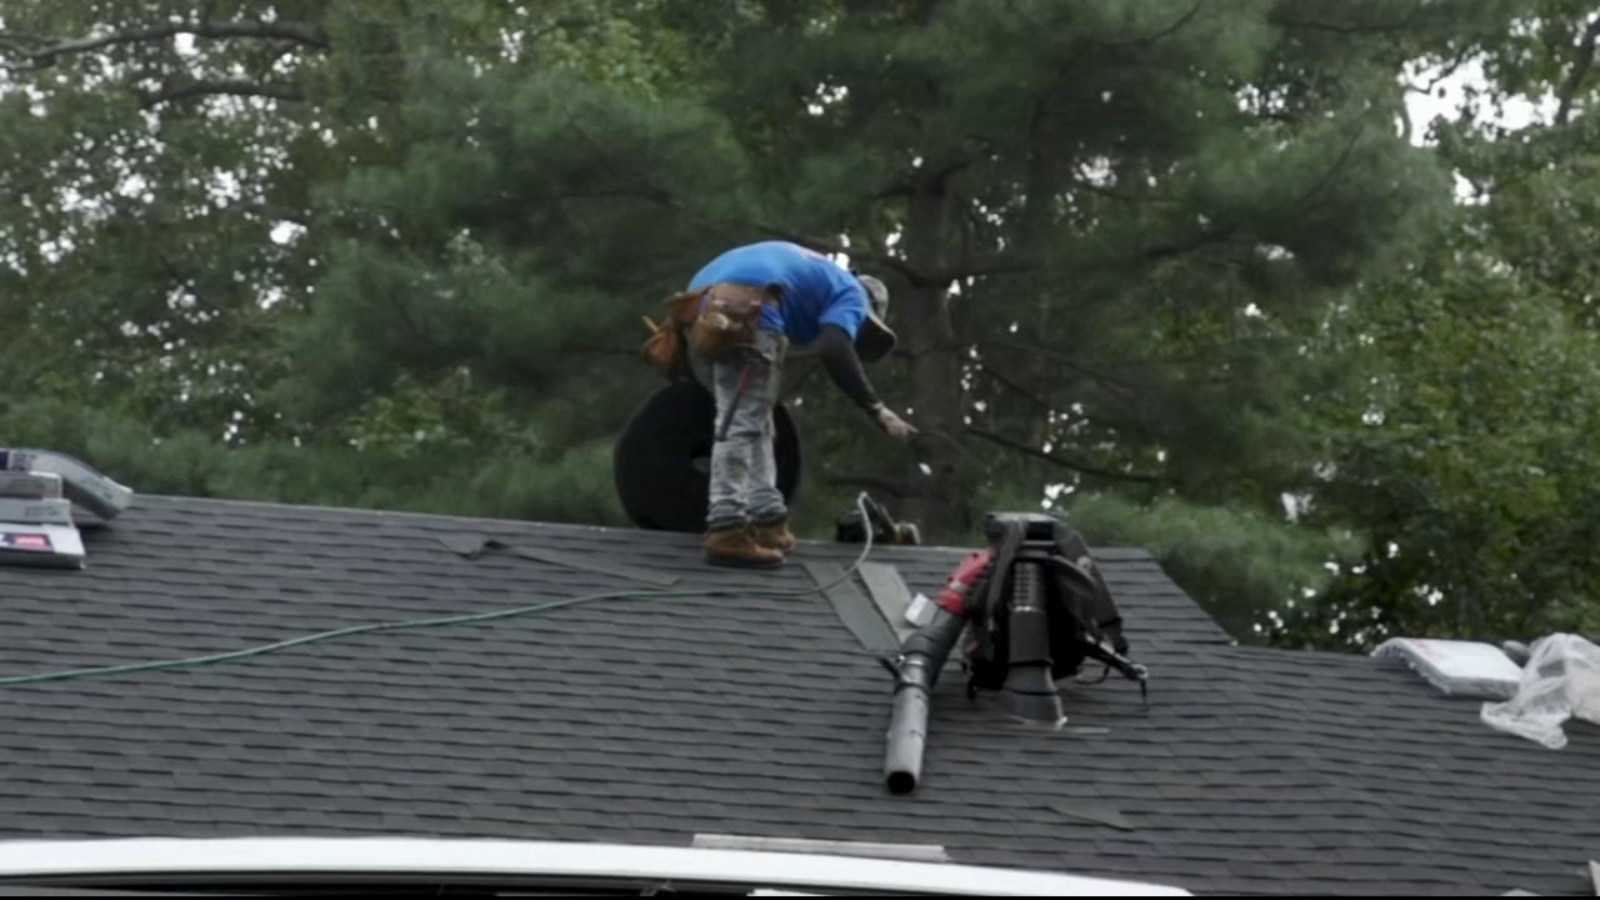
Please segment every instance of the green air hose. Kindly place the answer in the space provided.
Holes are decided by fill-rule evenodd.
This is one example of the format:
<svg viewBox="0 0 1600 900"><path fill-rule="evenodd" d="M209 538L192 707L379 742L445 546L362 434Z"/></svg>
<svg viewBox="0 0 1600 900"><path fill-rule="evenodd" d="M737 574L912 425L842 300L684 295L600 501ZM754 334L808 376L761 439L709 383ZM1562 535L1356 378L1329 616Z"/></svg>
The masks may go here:
<svg viewBox="0 0 1600 900"><path fill-rule="evenodd" d="M322 632L240 650L197 657L55 671L29 675L0 678L0 688L173 669L201 667L275 652L295 647L359 635L480 623L544 613L578 605L610 600L658 599L733 596L804 596L823 593L850 579L867 559L872 549L872 531L867 528L866 541L861 554L840 577L818 587L799 589L704 588L698 589L645 589L608 592L477 614L419 619L362 625ZM866 518L865 492L856 499L857 510Z"/></svg>

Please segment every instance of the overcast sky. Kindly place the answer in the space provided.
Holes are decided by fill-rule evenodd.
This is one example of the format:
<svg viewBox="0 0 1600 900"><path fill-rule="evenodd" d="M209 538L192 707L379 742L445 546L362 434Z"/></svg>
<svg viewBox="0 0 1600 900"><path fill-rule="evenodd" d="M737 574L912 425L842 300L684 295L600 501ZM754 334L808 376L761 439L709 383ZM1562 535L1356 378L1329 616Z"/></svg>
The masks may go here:
<svg viewBox="0 0 1600 900"><path fill-rule="evenodd" d="M1464 99L1466 87L1473 85L1484 86L1486 82L1481 62L1473 62L1462 67L1439 84L1431 94L1415 92L1408 95L1407 107L1413 122L1413 143L1424 144L1430 123L1440 115L1454 120ZM1513 128L1519 128L1534 122L1549 123L1553 118L1559 103L1553 95L1547 94L1538 104L1518 97L1506 104L1505 114L1500 124ZM1421 71L1412 83L1420 89L1437 77L1438 68ZM1492 117L1486 114L1479 121L1489 121Z"/></svg>

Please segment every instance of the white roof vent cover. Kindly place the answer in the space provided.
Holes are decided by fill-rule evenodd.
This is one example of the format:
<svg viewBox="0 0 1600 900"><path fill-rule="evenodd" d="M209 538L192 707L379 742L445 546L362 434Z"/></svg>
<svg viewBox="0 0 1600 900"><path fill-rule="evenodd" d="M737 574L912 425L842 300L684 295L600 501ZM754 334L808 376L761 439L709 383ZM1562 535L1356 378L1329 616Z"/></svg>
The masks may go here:
<svg viewBox="0 0 1600 900"><path fill-rule="evenodd" d="M74 518L74 505L106 521L116 517L130 505L134 492L71 456L47 451L0 448L0 565L82 569L86 552Z"/></svg>
<svg viewBox="0 0 1600 900"><path fill-rule="evenodd" d="M1395 638L1385 642L1372 653L1374 657L1402 659L1431 684L1447 695L1486 699L1504 700L1516 695L1523 671L1500 649L1487 643L1416 638Z"/></svg>

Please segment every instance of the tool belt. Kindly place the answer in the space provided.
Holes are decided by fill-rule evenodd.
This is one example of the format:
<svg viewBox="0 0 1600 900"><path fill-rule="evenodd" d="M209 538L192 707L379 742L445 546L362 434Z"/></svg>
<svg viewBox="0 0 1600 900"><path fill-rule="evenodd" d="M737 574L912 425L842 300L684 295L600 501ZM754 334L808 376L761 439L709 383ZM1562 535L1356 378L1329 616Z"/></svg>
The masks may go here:
<svg viewBox="0 0 1600 900"><path fill-rule="evenodd" d="M734 283L719 283L703 289L675 295L667 300L668 317L659 325L646 316L643 320L652 333L641 350L645 359L667 378L675 380L687 374L688 366L684 343L686 331L689 346L706 357L714 359L725 357L739 348L754 345L763 307L781 303L781 291L775 286L766 288Z"/></svg>

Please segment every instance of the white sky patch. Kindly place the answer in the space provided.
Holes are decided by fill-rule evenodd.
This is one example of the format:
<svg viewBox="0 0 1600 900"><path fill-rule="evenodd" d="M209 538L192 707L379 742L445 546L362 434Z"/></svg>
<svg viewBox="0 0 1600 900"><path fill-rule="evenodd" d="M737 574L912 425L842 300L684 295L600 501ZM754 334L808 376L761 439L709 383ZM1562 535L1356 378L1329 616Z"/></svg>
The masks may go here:
<svg viewBox="0 0 1600 900"><path fill-rule="evenodd" d="M1442 66L1425 67L1415 64L1408 65L1402 80L1420 90L1439 80L1430 93L1411 92L1407 97L1407 108L1413 124L1412 142L1418 146L1428 146L1433 143L1428 136L1429 126L1439 117L1452 121L1459 118L1461 105L1465 102L1467 87L1483 87L1488 83L1481 59L1469 62L1441 80ZM1553 93L1548 93L1534 101L1523 97L1509 97L1501 114L1489 107L1480 110L1476 125L1496 124L1513 130L1537 123L1550 124L1560 104Z"/></svg>
<svg viewBox="0 0 1600 900"><path fill-rule="evenodd" d="M210 186L211 202L216 203L220 209L225 207L236 200L242 200L245 194L238 184L238 176L225 168L214 168L211 172L211 182Z"/></svg>
<svg viewBox="0 0 1600 900"><path fill-rule="evenodd" d="M306 228L294 222L280 221L270 231L270 239L280 246L289 246L306 233Z"/></svg>
<svg viewBox="0 0 1600 900"><path fill-rule="evenodd" d="M65 236L43 241L39 246L40 255L49 263L53 264L58 262L74 250L76 246L72 240Z"/></svg>
<svg viewBox="0 0 1600 900"><path fill-rule="evenodd" d="M1111 187L1115 185L1116 179L1110 158L1102 156L1088 161L1079 166L1079 174L1084 181L1099 187ZM1154 181L1152 176L1152 186Z"/></svg>
<svg viewBox="0 0 1600 900"><path fill-rule="evenodd" d="M829 106L835 105L848 97L848 88L844 86L831 86L823 83L817 87L814 100L807 104L807 112L813 116L820 116L824 114Z"/></svg>
<svg viewBox="0 0 1600 900"><path fill-rule="evenodd" d="M275 75L288 75L295 71L301 61L302 55L296 51L289 51L272 63L271 70Z"/></svg>
<svg viewBox="0 0 1600 900"><path fill-rule="evenodd" d="M1443 592L1430 585L1419 585L1411 589L1414 595L1426 601L1429 606L1437 606L1444 598Z"/></svg>
<svg viewBox="0 0 1600 900"><path fill-rule="evenodd" d="M71 213L88 213L94 209L95 204L87 199L74 187L69 185L62 188L60 192L60 200L63 211Z"/></svg>
<svg viewBox="0 0 1600 900"><path fill-rule="evenodd" d="M1264 318L1264 313L1256 303L1251 302L1242 311L1246 317L1255 318Z"/></svg>
<svg viewBox="0 0 1600 900"><path fill-rule="evenodd" d="M269 286L260 291L258 300L259 304L262 309L270 309L282 302L286 296L286 292L282 287L274 286Z"/></svg>
<svg viewBox="0 0 1600 900"><path fill-rule="evenodd" d="M525 41L525 35L523 31L519 30L502 29L500 34L501 42L501 52L504 58L512 63L520 59L524 51Z"/></svg>
<svg viewBox="0 0 1600 900"><path fill-rule="evenodd" d="M1291 522L1296 522L1310 511L1312 503L1310 495L1300 494L1284 493L1279 496L1286 519Z"/></svg>
<svg viewBox="0 0 1600 900"><path fill-rule="evenodd" d="M178 287L169 292L168 299L168 307L175 309L193 309L197 303L197 297L186 287Z"/></svg>
<svg viewBox="0 0 1600 900"><path fill-rule="evenodd" d="M841 252L829 255L830 259L843 268L849 269L851 264L851 258L848 253ZM848 235L839 235L839 242L842 247L849 248L851 245Z"/></svg>
<svg viewBox="0 0 1600 900"><path fill-rule="evenodd" d="M120 179L115 189L116 193L123 197L140 200L144 202L151 202L155 199L153 193L150 189L148 180L138 174L129 174Z"/></svg>
<svg viewBox="0 0 1600 900"><path fill-rule="evenodd" d="M1481 59L1474 59L1446 76L1441 65L1408 64L1400 80L1415 89L1407 94L1405 102L1412 126L1411 142L1418 147L1432 146L1437 142L1430 136L1434 124L1439 118L1452 123L1460 119L1468 88L1484 89L1488 84ZM1481 98L1475 124L1481 127L1494 125L1513 130L1536 124L1551 124L1559 107L1559 101L1552 92L1534 100L1519 96L1508 97L1500 109ZM1486 202L1487 197L1479 197L1472 183L1458 172L1453 174L1457 203L1474 204Z"/></svg>

